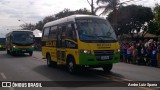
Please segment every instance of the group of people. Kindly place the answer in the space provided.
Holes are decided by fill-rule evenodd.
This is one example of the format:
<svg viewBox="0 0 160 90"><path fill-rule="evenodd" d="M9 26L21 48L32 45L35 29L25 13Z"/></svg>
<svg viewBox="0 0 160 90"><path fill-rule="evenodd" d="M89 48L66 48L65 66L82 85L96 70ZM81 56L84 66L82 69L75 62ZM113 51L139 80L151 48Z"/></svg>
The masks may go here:
<svg viewBox="0 0 160 90"><path fill-rule="evenodd" d="M129 42L125 42L121 43L121 61L129 63L137 64L142 65L147 65L157 67L157 58L158 60L157 56L159 52L160 54L160 42L156 41L155 41L152 39L148 40L143 40L145 41L139 40L138 42L134 41L127 43Z"/></svg>

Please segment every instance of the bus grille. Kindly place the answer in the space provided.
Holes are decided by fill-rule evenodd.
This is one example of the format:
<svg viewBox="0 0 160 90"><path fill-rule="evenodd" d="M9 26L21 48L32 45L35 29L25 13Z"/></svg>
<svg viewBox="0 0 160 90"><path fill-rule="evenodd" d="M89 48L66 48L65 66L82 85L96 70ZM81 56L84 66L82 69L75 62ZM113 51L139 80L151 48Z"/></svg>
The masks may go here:
<svg viewBox="0 0 160 90"><path fill-rule="evenodd" d="M96 57L96 59L101 61L104 60L111 60L112 59L114 54L114 50L95 50L94 53Z"/></svg>

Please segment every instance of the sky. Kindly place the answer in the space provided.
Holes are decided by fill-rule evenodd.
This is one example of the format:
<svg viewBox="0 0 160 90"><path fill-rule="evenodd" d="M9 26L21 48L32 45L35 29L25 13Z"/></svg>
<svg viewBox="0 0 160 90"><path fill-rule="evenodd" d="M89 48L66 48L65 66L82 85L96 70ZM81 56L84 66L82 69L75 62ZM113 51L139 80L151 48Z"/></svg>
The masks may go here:
<svg viewBox="0 0 160 90"><path fill-rule="evenodd" d="M76 10L84 8L88 8L86 9L90 10L90 7L87 1L87 0L0 0L0 37L4 35L5 34L1 32L6 32L10 30L12 27L12 29L15 28L15 29L20 28L19 26L25 23L30 23L34 24L41 20L43 20L44 17L48 16L53 15L67 8L71 10ZM160 0L133 0L136 2L132 2L128 3L128 5L131 4L144 5L142 6L154 7L155 3L160 3ZM95 0L94 0L94 4L96 8L97 6L95 2L97 1ZM127 1L129 0L121 0L121 2ZM90 1L92 0L89 0ZM21 21L18 21L19 20Z"/></svg>

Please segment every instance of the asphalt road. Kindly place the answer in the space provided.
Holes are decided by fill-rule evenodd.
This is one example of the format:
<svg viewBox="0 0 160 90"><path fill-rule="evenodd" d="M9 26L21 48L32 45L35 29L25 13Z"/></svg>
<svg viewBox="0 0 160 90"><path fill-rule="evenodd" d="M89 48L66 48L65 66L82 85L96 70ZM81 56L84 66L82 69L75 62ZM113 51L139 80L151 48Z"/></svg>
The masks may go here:
<svg viewBox="0 0 160 90"><path fill-rule="evenodd" d="M89 69L85 71L82 71L78 73L73 75L73 74L68 73L65 67L60 67L56 68L52 67L51 68L47 67L46 62L46 60L42 58L41 52L34 51L33 56L25 55L15 56L11 56L6 54L6 51L0 51L0 81L22 81L26 82L27 81L41 81L39 82L48 81L54 81L54 87L31 88L0 88L0 90L71 90L69 89L78 90L126 90L130 89L131 90L160 90L158 87L151 87L153 88L145 87L128 87L127 86L130 82L135 81L134 83L139 83L141 81L148 81L146 82L153 81L160 81L160 68L156 68L147 66L142 66L124 63L120 63L114 64L112 71L109 73L104 73L102 69L100 68L93 69ZM70 86L75 86L73 87L66 87L67 85ZM121 85L126 86L126 87L121 87ZM150 82L153 83L158 83L156 82ZM113 86L111 87L106 87L108 86Z"/></svg>

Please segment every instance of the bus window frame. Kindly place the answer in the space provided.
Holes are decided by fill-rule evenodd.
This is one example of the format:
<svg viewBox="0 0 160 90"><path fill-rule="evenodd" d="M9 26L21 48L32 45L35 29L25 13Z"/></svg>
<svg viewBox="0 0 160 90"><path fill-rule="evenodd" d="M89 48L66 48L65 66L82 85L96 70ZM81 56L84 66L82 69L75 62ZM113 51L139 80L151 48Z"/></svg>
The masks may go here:
<svg viewBox="0 0 160 90"><path fill-rule="evenodd" d="M67 25L68 24L64 23L57 26L59 27L59 28L57 36L58 47L61 48L65 48L65 41L66 37ZM65 26L65 30L64 28ZM64 44L64 45L63 46L63 44Z"/></svg>
<svg viewBox="0 0 160 90"><path fill-rule="evenodd" d="M50 27L48 38L50 40L56 40L58 31L59 31L58 25L54 25L54 26L51 26ZM55 30L51 28L53 27L54 28L55 26L56 29ZM55 37L50 37L52 36L50 35L55 35ZM52 33L52 30L55 32L55 34Z"/></svg>
<svg viewBox="0 0 160 90"><path fill-rule="evenodd" d="M77 41L77 36L76 32L75 23L73 22L69 22L71 23L67 23L66 37L67 39L71 39L72 40ZM68 32L71 31L72 35L71 37L69 34L70 33L67 33ZM70 24L71 27L69 27ZM72 30L69 30L70 29Z"/></svg>
<svg viewBox="0 0 160 90"><path fill-rule="evenodd" d="M51 27L45 27L43 30L42 40L43 39L44 40L48 40L49 38L50 31ZM49 28L48 36L46 37L44 36L46 29L47 28Z"/></svg>

